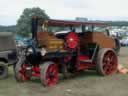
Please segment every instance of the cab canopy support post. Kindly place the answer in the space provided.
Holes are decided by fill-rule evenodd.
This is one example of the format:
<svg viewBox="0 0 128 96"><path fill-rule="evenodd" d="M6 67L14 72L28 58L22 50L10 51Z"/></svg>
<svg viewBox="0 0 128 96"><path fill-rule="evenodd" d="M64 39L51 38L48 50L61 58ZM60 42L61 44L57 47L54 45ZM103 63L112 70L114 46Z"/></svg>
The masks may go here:
<svg viewBox="0 0 128 96"><path fill-rule="evenodd" d="M95 32L94 31L95 26L93 24L91 27L91 32Z"/></svg>
<svg viewBox="0 0 128 96"><path fill-rule="evenodd" d="M74 27L72 26L70 26L70 30L71 32L75 32L76 31Z"/></svg>
<svg viewBox="0 0 128 96"><path fill-rule="evenodd" d="M80 27L82 28L82 32L85 32L85 27L87 26L83 25Z"/></svg>

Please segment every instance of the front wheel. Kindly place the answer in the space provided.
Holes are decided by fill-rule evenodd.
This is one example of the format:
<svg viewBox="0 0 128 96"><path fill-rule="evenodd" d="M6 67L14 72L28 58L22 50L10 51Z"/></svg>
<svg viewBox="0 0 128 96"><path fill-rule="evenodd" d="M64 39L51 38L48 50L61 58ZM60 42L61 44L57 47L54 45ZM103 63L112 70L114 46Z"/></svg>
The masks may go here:
<svg viewBox="0 0 128 96"><path fill-rule="evenodd" d="M56 66L57 65L52 62L46 62L42 64L41 63L40 69L41 67L41 81L44 86L53 86L57 84L59 78L58 73L58 67Z"/></svg>
<svg viewBox="0 0 128 96"><path fill-rule="evenodd" d="M99 74L105 76L106 75L110 75L116 72L117 72L118 61L117 56L114 50L107 48L102 48L104 49L100 49L97 57L97 62L96 67Z"/></svg>
<svg viewBox="0 0 128 96"><path fill-rule="evenodd" d="M28 65L28 64L25 63L25 58L23 57L21 57L17 63L14 68L15 76L16 80L20 82L22 82L30 79L31 77L31 73L30 75L31 71Z"/></svg>

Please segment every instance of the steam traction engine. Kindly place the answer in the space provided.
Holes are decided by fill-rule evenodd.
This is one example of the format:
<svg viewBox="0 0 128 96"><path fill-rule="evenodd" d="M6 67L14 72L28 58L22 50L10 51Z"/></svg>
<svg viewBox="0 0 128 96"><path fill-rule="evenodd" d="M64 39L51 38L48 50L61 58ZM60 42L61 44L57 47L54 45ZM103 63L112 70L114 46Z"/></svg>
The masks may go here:
<svg viewBox="0 0 128 96"><path fill-rule="evenodd" d="M44 86L50 86L54 85L58 82L59 78L59 74L61 73L65 76L67 76L67 73L71 73L89 69L91 68L95 68L99 74L104 76L112 74L116 72L117 70L117 66L118 62L116 54L114 49L116 45L114 39L106 35L102 32L94 32L93 28L95 27L93 26L104 26L106 25L102 23L90 22L81 22L73 21L53 20L45 20L41 18L35 17L33 18L32 19L32 39L31 39L29 44L23 51L17 63L14 68L15 72L15 76L17 81L23 81L30 80L32 76L39 78ZM60 33L56 33L50 32L53 27L57 27L57 28L61 27L61 29L71 29L65 33L61 32ZM86 31L86 26L91 26L91 31ZM81 28L82 32L79 32L74 29L78 27L79 27Z"/></svg>

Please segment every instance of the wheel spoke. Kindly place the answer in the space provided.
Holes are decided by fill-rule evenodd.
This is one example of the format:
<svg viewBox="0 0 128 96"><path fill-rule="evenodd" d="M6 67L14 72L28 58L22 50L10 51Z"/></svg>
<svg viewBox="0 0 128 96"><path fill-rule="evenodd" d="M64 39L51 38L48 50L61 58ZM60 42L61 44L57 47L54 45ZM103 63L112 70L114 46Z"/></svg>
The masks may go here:
<svg viewBox="0 0 128 96"><path fill-rule="evenodd" d="M27 69L27 64L22 64L20 68L19 69L19 76L22 81L24 81L30 79L30 78L31 77L27 76L26 67Z"/></svg>
<svg viewBox="0 0 128 96"><path fill-rule="evenodd" d="M105 55L103 59L103 67L104 73L106 73L108 75L112 73L116 70L117 64L116 65L117 61L116 63L116 58L115 54L111 51L108 51Z"/></svg>
<svg viewBox="0 0 128 96"><path fill-rule="evenodd" d="M54 70L54 66L50 66L49 69L49 73L52 73Z"/></svg>
<svg viewBox="0 0 128 96"><path fill-rule="evenodd" d="M46 84L48 86L52 86L56 84L58 80L58 70L56 65L54 64L50 64L46 70L47 70L46 73L46 77L44 81L47 81L45 82L43 83Z"/></svg>

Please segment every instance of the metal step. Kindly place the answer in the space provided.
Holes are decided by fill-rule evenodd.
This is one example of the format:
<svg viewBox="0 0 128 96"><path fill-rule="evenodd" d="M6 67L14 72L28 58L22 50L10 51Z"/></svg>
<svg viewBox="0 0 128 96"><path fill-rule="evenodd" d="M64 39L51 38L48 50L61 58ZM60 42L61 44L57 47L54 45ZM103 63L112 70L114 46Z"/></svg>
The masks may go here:
<svg viewBox="0 0 128 96"><path fill-rule="evenodd" d="M91 63L93 61L91 60L80 60L80 62L87 63Z"/></svg>

